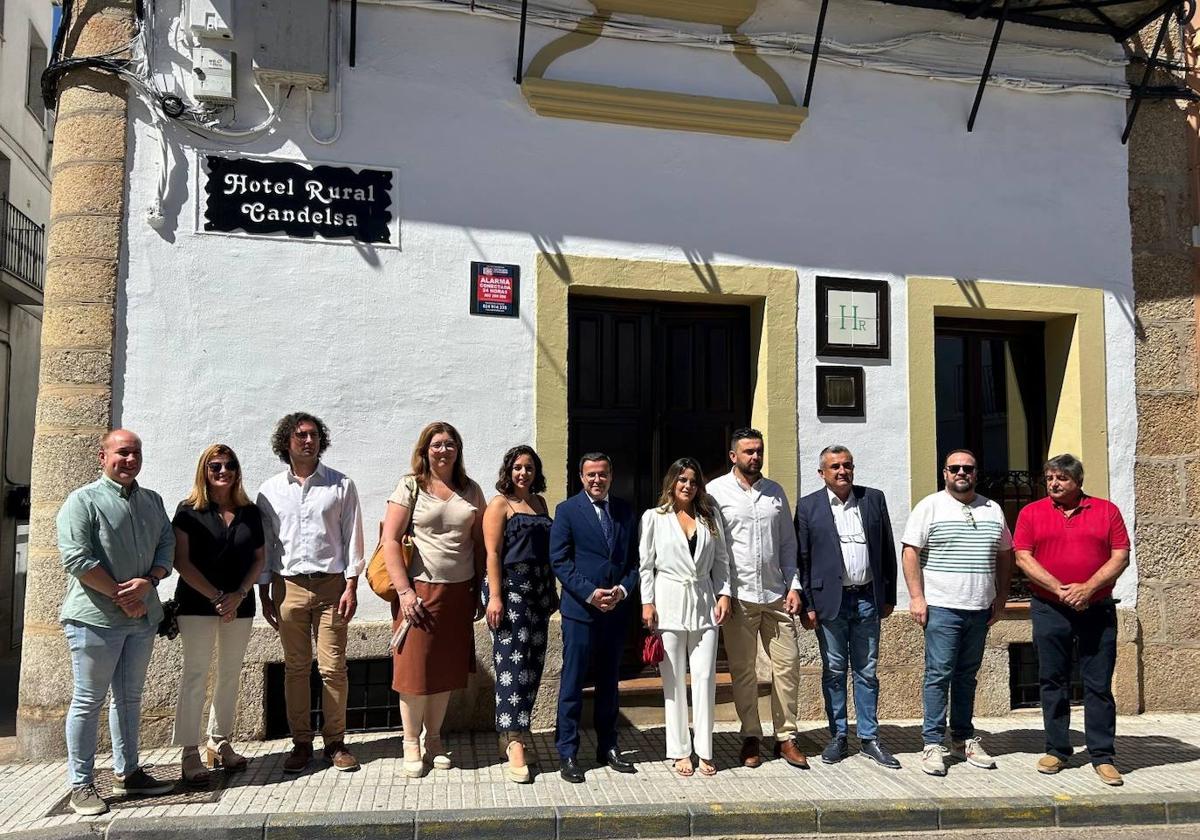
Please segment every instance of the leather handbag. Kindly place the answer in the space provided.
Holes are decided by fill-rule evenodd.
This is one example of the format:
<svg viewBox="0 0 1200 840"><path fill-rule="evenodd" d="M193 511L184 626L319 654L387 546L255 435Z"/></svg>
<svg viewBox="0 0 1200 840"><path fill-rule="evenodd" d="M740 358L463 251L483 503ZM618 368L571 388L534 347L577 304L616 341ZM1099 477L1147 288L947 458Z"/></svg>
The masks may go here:
<svg viewBox="0 0 1200 840"><path fill-rule="evenodd" d="M382 599L394 604L398 599L394 586L385 564L382 540L382 523L379 524L380 539L367 564L365 573L368 584L373 592ZM419 489L414 479L412 483L412 493L409 507L410 515L408 526L400 541L401 558L406 570L411 568L415 546L412 538L413 519Z"/></svg>
<svg viewBox="0 0 1200 840"><path fill-rule="evenodd" d="M647 632L643 640L642 653L642 663L647 666L660 664L665 657L665 649L660 634L653 632Z"/></svg>

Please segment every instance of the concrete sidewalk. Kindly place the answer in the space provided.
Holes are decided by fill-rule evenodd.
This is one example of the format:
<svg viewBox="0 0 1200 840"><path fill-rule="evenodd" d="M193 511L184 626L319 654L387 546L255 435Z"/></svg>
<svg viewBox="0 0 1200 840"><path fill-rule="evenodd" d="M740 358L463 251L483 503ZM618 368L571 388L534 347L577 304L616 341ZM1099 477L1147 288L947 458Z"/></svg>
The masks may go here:
<svg viewBox="0 0 1200 840"><path fill-rule="evenodd" d="M715 738L718 776L678 778L665 760L662 729L625 730L621 747L639 766L636 776L591 768L583 785L570 785L558 778L551 733L535 737L545 770L531 786L506 782L494 737L484 732L449 737L457 767L411 780L401 774L402 738L394 732L349 739L363 767L357 773L338 773L320 760L298 777L285 777L280 769L290 742L277 741L240 745L253 758L248 771L225 778L217 771L209 790L181 792L164 798L123 801L105 795L111 774L101 773L97 783L113 810L101 818L83 821L65 809L65 763L19 763L0 766L0 833L58 827L65 837L106 830L109 836L207 836L248 837L311 836L314 824L332 824L331 814L346 815L355 836L372 836L372 824L391 837L471 836L473 840L516 836L548 838L781 834L840 831L927 830L957 826L1051 826L1200 822L1200 715L1146 715L1119 719L1116 763L1127 776L1123 788L1101 785L1082 753L1057 776L1042 776L1033 769L1043 744L1040 715L1025 712L976 722L987 749L998 757L999 769L988 771L952 762L945 778L929 777L919 770L920 728L916 721L884 725L880 735L905 766L890 772L857 755L830 767L817 759L826 734L815 726L804 731L801 740L812 761L812 770L802 772L774 759L753 770L735 766L740 740L728 725ZM178 750L156 748L143 757L155 776L178 777ZM586 733L580 756L587 769L594 747ZM1073 741L1082 745L1078 723Z"/></svg>

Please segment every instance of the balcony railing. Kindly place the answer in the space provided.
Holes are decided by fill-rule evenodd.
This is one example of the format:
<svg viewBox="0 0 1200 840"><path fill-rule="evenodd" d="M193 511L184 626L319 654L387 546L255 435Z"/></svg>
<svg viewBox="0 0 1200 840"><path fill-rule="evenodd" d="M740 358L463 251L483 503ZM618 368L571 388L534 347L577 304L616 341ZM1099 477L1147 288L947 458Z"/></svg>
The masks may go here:
<svg viewBox="0 0 1200 840"><path fill-rule="evenodd" d="M44 271L45 228L26 216L4 198L0 196L0 271L6 271L36 289L39 294L43 291Z"/></svg>

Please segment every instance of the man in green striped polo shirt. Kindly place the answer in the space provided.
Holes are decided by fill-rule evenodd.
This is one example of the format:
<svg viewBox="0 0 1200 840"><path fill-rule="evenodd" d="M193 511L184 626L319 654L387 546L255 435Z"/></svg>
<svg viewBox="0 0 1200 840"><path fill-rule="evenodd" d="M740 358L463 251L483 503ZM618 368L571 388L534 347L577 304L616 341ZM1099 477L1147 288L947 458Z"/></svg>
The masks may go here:
<svg viewBox="0 0 1200 840"><path fill-rule="evenodd" d="M944 755L950 753L976 767L991 769L997 765L974 734L973 710L978 670L981 664L988 627L1001 615L1008 593L1013 561L1012 538L1000 505L976 493L977 460L970 451L959 449L946 455L943 470L945 489L921 500L911 511L903 537L903 568L910 596L910 613L925 630L924 718L921 769L930 775L946 775ZM952 749L944 747L948 704Z"/></svg>

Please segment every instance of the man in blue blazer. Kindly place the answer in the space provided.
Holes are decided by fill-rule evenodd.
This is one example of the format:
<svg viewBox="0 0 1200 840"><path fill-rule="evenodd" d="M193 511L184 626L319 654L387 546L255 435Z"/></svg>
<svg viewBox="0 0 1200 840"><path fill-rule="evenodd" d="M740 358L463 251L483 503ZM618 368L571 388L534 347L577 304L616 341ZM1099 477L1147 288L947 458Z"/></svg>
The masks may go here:
<svg viewBox="0 0 1200 840"><path fill-rule="evenodd" d="M579 462L583 491L557 506L551 532L550 561L555 574L563 586L561 602L563 657L557 712L556 746L560 757L560 774L567 782L582 783L585 775L577 762L583 687L590 668L594 681L594 726L597 734L597 762L621 773L636 773L634 766L620 756L617 743L618 694L619 667L629 620L627 603L638 582L637 538L633 511L627 502L609 496L612 474L612 461L605 453L586 453Z"/></svg>
<svg viewBox="0 0 1200 840"><path fill-rule="evenodd" d="M819 473L826 483L823 488L802 498L797 505L795 519L798 542L798 565L803 601L802 625L816 630L823 663L822 686L831 738L821 757L824 763L833 764L847 757L847 665L853 668L857 730L862 753L884 767L897 770L901 765L879 741L877 713L879 683L876 675L881 621L892 613L896 602L897 560L891 523L884 494L878 490L854 485L854 456L843 446L829 446L821 452Z"/></svg>

